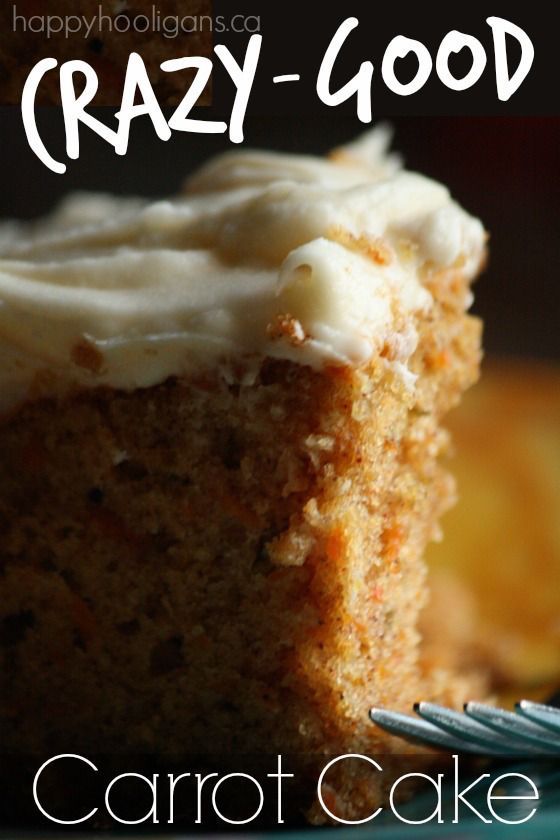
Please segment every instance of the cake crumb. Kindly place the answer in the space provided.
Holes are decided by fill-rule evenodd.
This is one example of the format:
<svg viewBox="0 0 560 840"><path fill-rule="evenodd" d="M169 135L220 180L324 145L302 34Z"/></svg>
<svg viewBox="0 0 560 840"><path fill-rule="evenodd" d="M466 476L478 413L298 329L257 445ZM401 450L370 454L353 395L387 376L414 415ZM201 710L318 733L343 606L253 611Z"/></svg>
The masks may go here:
<svg viewBox="0 0 560 840"><path fill-rule="evenodd" d="M84 337L71 348L71 358L74 364L95 374L99 374L103 366L104 357L97 347L91 342Z"/></svg>
<svg viewBox="0 0 560 840"><path fill-rule="evenodd" d="M340 226L330 228L327 234L328 238L347 248L352 251L360 253L370 259L375 263L382 266L390 265L392 259L392 253L389 247L384 241L379 238L364 234L356 236L350 231Z"/></svg>
<svg viewBox="0 0 560 840"><path fill-rule="evenodd" d="M275 320L267 325L267 334L272 340L286 338L293 346L299 346L303 344L307 337L300 321L295 318L291 315L287 313L277 315Z"/></svg>

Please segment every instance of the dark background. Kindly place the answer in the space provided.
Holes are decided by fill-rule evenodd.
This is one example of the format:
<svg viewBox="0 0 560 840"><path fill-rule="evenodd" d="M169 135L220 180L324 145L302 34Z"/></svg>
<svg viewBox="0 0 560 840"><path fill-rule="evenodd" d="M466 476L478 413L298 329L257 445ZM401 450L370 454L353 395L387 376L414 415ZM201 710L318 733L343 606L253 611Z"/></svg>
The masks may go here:
<svg viewBox="0 0 560 840"><path fill-rule="evenodd" d="M464 207L482 219L491 235L489 267L476 285L474 310L485 319L485 345L488 352L560 359L560 270L559 251L560 191L560 117L441 117L390 117L394 130L394 147L403 155L407 166L444 182ZM224 136L175 134L166 144L158 140L147 117L134 123L127 156L118 158L110 147L86 129L82 131L82 153L78 161L69 161L66 175L50 173L30 152L21 124L19 108L0 108L0 152L2 163L2 188L0 192L0 217L31 218L48 210L60 196L74 188L158 196L173 194L189 172L208 156L232 147ZM310 117L248 116L245 126L246 145L313 153L322 152L355 136L363 128L354 117L337 117L336 111ZM57 108L43 109L38 121L49 150L63 152L62 120Z"/></svg>
<svg viewBox="0 0 560 840"><path fill-rule="evenodd" d="M30 67L44 54L58 59L60 63L71 58L85 59L95 68L100 82L94 105L120 105L127 53L134 48L145 58L160 102L172 104L179 100L168 96L156 67L160 60L182 54L213 55L209 42L225 44L241 64L250 35L258 32L263 38L258 67L251 91L250 108L254 113L298 117L309 113L324 114L325 108L314 91L319 66L333 36L344 19L354 17L357 23L338 53L330 80L334 90L353 77L366 59L373 64L371 97L374 113L393 115L483 114L488 115L557 115L558 46L553 4L538 0L520 5L508 0L471 0L464 4L409 0L385 4L371 0L345 0L341 3L264 0L127 0L126 14L132 21L137 13L185 16L203 17L210 7L215 25L201 24L189 35L166 39L160 31L129 34L94 30L87 36L80 32L65 38L33 33L20 22L13 26L13 8L26 19L35 15L84 14L91 19L101 3L104 13L111 13L112 0L2 0L0 4L0 104L19 104L21 90ZM494 39L488 17L501 18L521 29L534 45L534 58L529 72L515 93L506 101L498 101ZM437 51L445 35L453 30L475 37L483 47L488 62L478 82L461 92L448 89L439 79L435 67ZM433 65L431 74L420 90L406 98L389 90L382 78L382 61L387 46L398 34L421 42L429 52ZM229 111L234 86L218 59L214 60L211 82L212 98L217 111ZM395 61L395 73L402 83L413 78L419 65L415 56L410 54ZM467 48L449 57L449 69L459 79L470 69L472 58ZM38 100L46 104L58 101L56 74L52 71L39 87ZM516 69L521 52L517 38L508 34L506 40L507 58L510 74ZM274 74L300 73L299 83L272 84ZM356 113L353 99L336 107L338 115ZM183 70L178 79L186 80Z"/></svg>

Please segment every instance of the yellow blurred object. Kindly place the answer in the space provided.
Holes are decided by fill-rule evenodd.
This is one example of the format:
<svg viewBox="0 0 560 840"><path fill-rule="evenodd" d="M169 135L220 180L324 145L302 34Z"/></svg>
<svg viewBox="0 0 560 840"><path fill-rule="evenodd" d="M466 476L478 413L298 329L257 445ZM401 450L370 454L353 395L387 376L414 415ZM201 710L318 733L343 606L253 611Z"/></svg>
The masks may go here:
<svg viewBox="0 0 560 840"><path fill-rule="evenodd" d="M444 541L432 545L427 553L433 590L432 604L425 614L425 631L430 645L440 652L445 640L433 637L442 633L442 620L452 641L463 639L465 663L490 667L496 689L531 692L531 688L544 684L560 687L560 368L536 362L489 361L484 364L481 380L451 417L449 423L454 443L452 469L457 479L459 502L443 519Z"/></svg>

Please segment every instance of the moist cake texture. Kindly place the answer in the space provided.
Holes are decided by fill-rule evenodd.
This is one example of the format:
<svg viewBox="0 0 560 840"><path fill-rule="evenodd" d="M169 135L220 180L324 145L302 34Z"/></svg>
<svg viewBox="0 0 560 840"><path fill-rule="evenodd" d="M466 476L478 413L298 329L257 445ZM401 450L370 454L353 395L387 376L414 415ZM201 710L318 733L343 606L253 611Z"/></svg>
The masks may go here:
<svg viewBox="0 0 560 840"><path fill-rule="evenodd" d="M453 500L453 481L437 461L448 442L440 420L478 375L481 324L466 312L471 302L469 286L485 255L483 227L452 202L445 187L401 169L379 129L323 160L275 153L234 152L210 162L188 181L181 195L168 203L76 196L36 226L5 226L0 251L0 383L3 417L0 427L0 593L2 672L2 741L11 752L125 752L300 755L307 769L324 766L326 755L402 753L404 744L378 732L367 719L371 704L406 710L419 698L459 703L480 686L422 663L416 622L426 598L424 547L438 532L439 515ZM370 813L381 792L359 770L342 767L330 775L324 793L333 811L351 819ZM309 787L308 816L316 822L325 818Z"/></svg>

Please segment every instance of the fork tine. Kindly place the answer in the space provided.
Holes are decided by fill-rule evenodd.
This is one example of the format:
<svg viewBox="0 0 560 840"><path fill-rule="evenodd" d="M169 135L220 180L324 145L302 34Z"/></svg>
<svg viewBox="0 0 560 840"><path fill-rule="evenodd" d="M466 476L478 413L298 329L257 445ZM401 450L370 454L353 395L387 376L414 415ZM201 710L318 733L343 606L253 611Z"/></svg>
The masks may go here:
<svg viewBox="0 0 560 840"><path fill-rule="evenodd" d="M526 700L522 700L516 704L516 709L520 714L543 727L557 734L560 734L560 710L559 708Z"/></svg>
<svg viewBox="0 0 560 840"><path fill-rule="evenodd" d="M541 754L557 754L560 750L560 733L556 735L519 714L501 709L492 707L476 702L470 702L465 705L466 714L491 729L512 739L518 740L522 744L530 744Z"/></svg>
<svg viewBox="0 0 560 840"><path fill-rule="evenodd" d="M490 749L499 749L503 754L514 755L528 750L526 748L520 749L519 743L512 743L512 739L489 729L484 725L460 712L432 703L423 702L415 705L415 711L425 719L455 736L477 745L480 752L486 752Z"/></svg>
<svg viewBox="0 0 560 840"><path fill-rule="evenodd" d="M515 712L495 708L475 702L466 703L464 713L436 704L425 702L415 704L414 710L419 717L375 707L370 710L370 719L386 731L410 741L423 743L440 748L496 757L526 757L528 761L540 756L544 758L560 755L560 709L528 701L522 701L515 706Z"/></svg>
<svg viewBox="0 0 560 840"><path fill-rule="evenodd" d="M425 720L419 719L407 714L391 711L374 706L369 712L371 720L381 728L390 733L415 743L419 742L447 750L472 753L479 755L484 754L495 756L502 756L506 754L512 754L492 745L482 747L478 744L464 740L461 736L457 737L443 730L438 726Z"/></svg>

